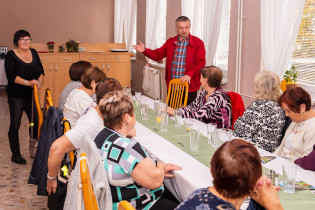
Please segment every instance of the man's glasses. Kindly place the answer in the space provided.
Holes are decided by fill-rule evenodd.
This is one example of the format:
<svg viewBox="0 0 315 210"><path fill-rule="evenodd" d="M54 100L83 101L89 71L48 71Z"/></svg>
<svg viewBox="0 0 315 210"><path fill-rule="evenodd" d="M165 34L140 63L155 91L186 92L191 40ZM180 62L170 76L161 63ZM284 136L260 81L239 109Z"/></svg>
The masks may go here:
<svg viewBox="0 0 315 210"><path fill-rule="evenodd" d="M19 39L20 41L25 43L30 42L31 42L32 39Z"/></svg>

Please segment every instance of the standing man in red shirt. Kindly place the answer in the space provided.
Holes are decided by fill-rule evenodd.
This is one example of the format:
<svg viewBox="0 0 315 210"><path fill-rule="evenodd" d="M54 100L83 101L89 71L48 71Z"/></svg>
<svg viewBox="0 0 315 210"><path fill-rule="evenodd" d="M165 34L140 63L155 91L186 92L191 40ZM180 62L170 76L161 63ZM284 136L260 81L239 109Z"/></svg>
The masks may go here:
<svg viewBox="0 0 315 210"><path fill-rule="evenodd" d="M205 58L205 49L204 44L202 40L190 34L191 23L188 17L184 16L181 16L176 19L176 23L175 28L178 34L177 36L168 39L164 45L160 48L153 50L146 48L140 40L138 45L133 46L138 52L142 52L144 55L153 60L158 61L166 57L165 77L166 81L168 87L170 80L173 79L180 78L182 82L186 81L189 85L189 91L187 105L194 101L197 95L197 91L199 90L200 86L200 74L199 70L204 67L206 63Z"/></svg>

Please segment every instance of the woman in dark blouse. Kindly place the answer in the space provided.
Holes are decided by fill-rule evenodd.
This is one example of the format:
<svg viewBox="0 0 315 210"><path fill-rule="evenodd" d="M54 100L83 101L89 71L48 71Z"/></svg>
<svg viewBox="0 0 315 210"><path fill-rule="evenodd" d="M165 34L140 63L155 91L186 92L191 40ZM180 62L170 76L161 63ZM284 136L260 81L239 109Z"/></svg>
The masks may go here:
<svg viewBox="0 0 315 210"><path fill-rule="evenodd" d="M32 111L32 87L36 84L39 88L44 75L44 71L39 57L35 49L30 49L31 37L27 31L23 30L19 30L14 35L13 43L17 47L14 49L9 51L6 57L5 64L5 70L8 81L7 89L8 100L10 112L10 126L8 134L12 156L11 161L20 164L26 164L26 160L21 155L20 151L18 131L20 127L23 110L25 111L30 122ZM37 136L38 126L37 114L35 111L33 115L34 125L34 136Z"/></svg>
<svg viewBox="0 0 315 210"><path fill-rule="evenodd" d="M278 196L278 192L279 188L277 188L271 184L271 180L264 175L262 177L262 169L260 157L258 151L251 143L238 139L234 139L234 140L226 142L214 153L210 163L210 169L213 181L213 187L202 188L195 191L175 209L178 210L203 209L203 210L218 209L234 210L239 209L246 198L251 197L247 210L275 209L279 210L283 209Z"/></svg>

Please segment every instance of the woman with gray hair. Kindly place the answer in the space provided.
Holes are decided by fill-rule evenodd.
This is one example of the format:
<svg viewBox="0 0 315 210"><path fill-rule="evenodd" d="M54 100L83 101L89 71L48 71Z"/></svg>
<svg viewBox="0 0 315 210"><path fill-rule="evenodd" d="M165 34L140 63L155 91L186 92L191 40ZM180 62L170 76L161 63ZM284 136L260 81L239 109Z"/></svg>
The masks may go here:
<svg viewBox="0 0 315 210"><path fill-rule="evenodd" d="M254 80L254 90L255 100L245 111L242 117L238 118L234 125L234 135L238 137L243 138L249 141L259 147L270 152L274 152L277 147L281 142L281 136L282 132L285 122L285 116L283 111L278 103L279 98L281 94L280 87L280 81L278 75L272 72L268 71L264 71L256 74Z"/></svg>

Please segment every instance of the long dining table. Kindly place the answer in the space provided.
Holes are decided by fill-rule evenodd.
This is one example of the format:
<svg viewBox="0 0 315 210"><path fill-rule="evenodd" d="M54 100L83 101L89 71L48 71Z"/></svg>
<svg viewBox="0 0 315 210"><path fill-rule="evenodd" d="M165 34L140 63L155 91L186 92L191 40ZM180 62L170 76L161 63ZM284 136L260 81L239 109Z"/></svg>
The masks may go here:
<svg viewBox="0 0 315 210"><path fill-rule="evenodd" d="M146 96L142 96L142 100L149 104L149 120L142 120L140 112L140 106L135 106L135 111L137 118L136 128L137 134L135 138L145 149L159 160L165 163L172 163L180 166L184 169L174 171L175 177L167 179L164 182L167 187L180 202L186 199L191 193L197 189L206 187L213 186L209 165L211 158L215 150L208 142L206 135L206 124L195 120L195 125L200 132L199 151L195 152L190 151L189 134L183 126L179 127L175 127L173 119L169 119L168 132L161 132L159 125L155 124L154 109L154 101ZM279 193L280 200L285 209L314 209L315 203L315 193L309 190L303 190L290 195L280 190ZM274 159L262 165L265 171L274 170L277 174L282 175L282 165L289 161L276 155L259 148L256 148L261 156L272 156ZM297 167L296 180L305 182L315 187L315 172L310 171Z"/></svg>

